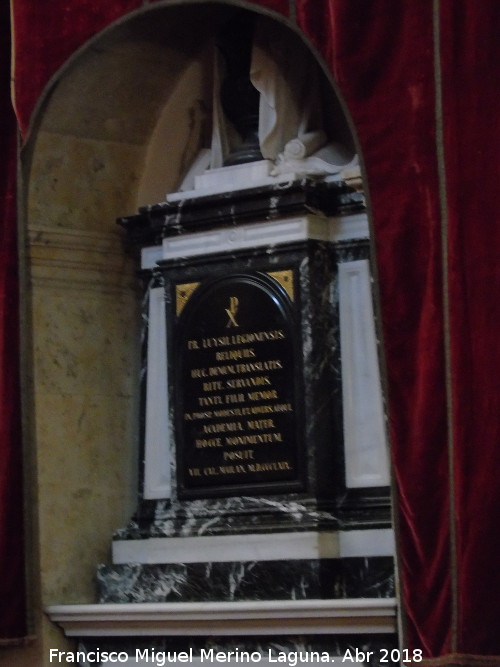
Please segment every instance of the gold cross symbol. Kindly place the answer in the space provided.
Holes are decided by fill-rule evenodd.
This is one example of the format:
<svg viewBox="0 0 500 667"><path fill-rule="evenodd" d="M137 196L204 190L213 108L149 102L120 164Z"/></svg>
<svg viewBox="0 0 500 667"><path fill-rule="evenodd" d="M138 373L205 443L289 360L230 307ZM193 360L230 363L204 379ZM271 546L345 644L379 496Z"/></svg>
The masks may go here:
<svg viewBox="0 0 500 667"><path fill-rule="evenodd" d="M239 301L237 297L230 297L229 308L225 309L229 319L225 327L237 327L240 325L236 321L235 317L238 310Z"/></svg>

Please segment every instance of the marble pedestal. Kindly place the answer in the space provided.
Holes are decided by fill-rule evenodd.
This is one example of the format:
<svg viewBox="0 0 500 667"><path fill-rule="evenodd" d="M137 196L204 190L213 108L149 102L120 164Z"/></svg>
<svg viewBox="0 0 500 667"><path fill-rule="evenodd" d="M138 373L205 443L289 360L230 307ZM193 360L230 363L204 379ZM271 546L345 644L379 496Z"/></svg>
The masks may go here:
<svg viewBox="0 0 500 667"><path fill-rule="evenodd" d="M48 613L72 636L82 637L81 650L90 655L98 650L121 651L130 665L156 663L164 653L187 654L196 665L213 650L233 662L238 651L246 651L265 666L279 659L290 665L300 650L311 664L340 662L355 649L364 655L356 663L375 667L396 645L394 585L394 541L390 522L387 460L369 268L368 227L361 196L342 183L291 179L289 183L267 183L228 192L174 197L121 221L132 243L141 249L144 290L143 459L141 498L135 516L113 536L112 563L97 567L98 606L51 608ZM291 454L282 448L272 461L289 461L284 473L256 476L251 469L229 471L224 479L189 484L190 470L216 469L232 462L198 458L195 442L212 437L246 437L251 435L246 408L271 405L267 421L254 429L257 434L279 433L290 445ZM225 342L225 336L281 331L290 345L273 354L253 340L240 345ZM213 447L217 453L253 451L242 461L266 463L249 439L236 448L225 441ZM256 297L255 326L249 325L242 309L253 288L267 295ZM264 389L278 394L252 402L247 378L258 378ZM241 413L197 417L190 395L207 411L234 409ZM204 387L204 383L238 380L243 398L224 399L234 393L226 383ZM226 317L224 325L214 324L203 290L214 310ZM216 434L205 426L239 423ZM226 370L229 365L257 363L263 366ZM282 421L275 405L291 405ZM185 422L198 422L199 432L185 430ZM207 358L202 355L203 341L224 340L207 346ZM187 459L177 449L192 444ZM219 368L208 378L200 371ZM224 402L202 400L217 395Z"/></svg>
<svg viewBox="0 0 500 667"><path fill-rule="evenodd" d="M149 298L145 314L149 324L146 351L143 497L131 524L115 533L112 564L98 567L99 599L103 602L307 599L393 596L393 540L388 511L388 471L368 265L367 223L358 196L341 183L324 183L306 180L274 185L266 184L236 192L170 198L167 203L145 208L138 215L121 221L132 239L142 247L143 267ZM291 342L286 388L272 377L272 370L229 376L238 382L261 378L281 395L268 405L290 405L294 418L272 424L290 444L294 456L284 457L294 469L288 476L231 474L189 486L188 469L209 470L224 465L223 452L248 452L252 447L220 447L204 459L192 448L187 464L179 453L186 437L201 443L202 429L237 424L227 436L246 437L244 410L255 405L246 398L225 400L236 393L225 387L202 389L205 382L225 382L226 376L199 377L199 383L188 378L195 400L207 402L214 396L224 404L199 407L221 415L203 419L196 435L185 435L183 419L195 415L195 407L182 393L183 371L178 362L183 355L196 357L188 372L221 372L229 367L231 353L257 355L259 363L273 361L272 351L261 352L256 345L219 344L206 352L184 352L183 347L241 332L245 334L283 329ZM261 280L284 315L267 325L266 318L274 318L273 306L260 322L257 301L252 323L241 321L246 294L243 290L236 319L243 329L211 322L211 303L226 320L235 277ZM182 327L182 318L203 288L210 291L207 308L202 299ZM250 363L254 357L232 361ZM209 322L198 327L200 316Z"/></svg>

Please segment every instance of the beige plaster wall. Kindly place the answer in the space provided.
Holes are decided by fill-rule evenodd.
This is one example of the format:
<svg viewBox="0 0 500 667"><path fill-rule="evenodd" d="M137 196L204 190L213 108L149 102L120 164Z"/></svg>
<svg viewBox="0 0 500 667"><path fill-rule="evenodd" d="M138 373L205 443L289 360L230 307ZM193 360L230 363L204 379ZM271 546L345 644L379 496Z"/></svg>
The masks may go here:
<svg viewBox="0 0 500 667"><path fill-rule="evenodd" d="M61 632L41 612L50 603L95 602L94 577L97 562L109 560L111 534L130 519L136 502L139 316L135 261L123 251L121 233L114 221L118 215L133 208L142 149L136 146L41 131L38 136L31 165L27 206L26 252L27 266L27 342L31 367L25 402L31 416L29 449L30 505L33 515L33 577L38 577L35 626L40 654L38 664L47 664L49 649L68 645Z"/></svg>

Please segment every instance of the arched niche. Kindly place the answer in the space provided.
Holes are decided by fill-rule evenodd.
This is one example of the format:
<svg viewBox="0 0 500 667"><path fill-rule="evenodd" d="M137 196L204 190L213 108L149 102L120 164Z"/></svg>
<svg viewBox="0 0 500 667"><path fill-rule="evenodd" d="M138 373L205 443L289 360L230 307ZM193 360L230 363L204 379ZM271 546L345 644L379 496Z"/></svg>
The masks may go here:
<svg viewBox="0 0 500 667"><path fill-rule="evenodd" d="M183 44L188 47L190 39L194 39L191 56L179 72L177 79L159 111L156 122L146 147L145 159L137 194L137 205L140 206L163 200L166 193L177 189L200 148L209 148L212 128L213 68L212 51L215 38L220 29L241 8L241 3L210 3L210 30L203 30L201 36L188 30L184 37ZM324 107L325 124L329 140L343 147L345 156L352 157L356 152L354 136L344 108L332 81L323 70L306 43L282 18L271 17L266 13L261 13L258 19L265 32L272 32L277 42L283 40L294 53L296 62L301 59L308 61L317 75L322 106ZM293 72L281 63L281 72L284 80L293 76ZM257 13L248 9L248 15Z"/></svg>
<svg viewBox="0 0 500 667"><path fill-rule="evenodd" d="M23 183L21 232L26 252L26 343L25 392L31 432L30 465L34 491L31 501L37 544L40 604L94 601L93 578L96 562L107 560L110 535L130 518L136 502L136 457L140 322L135 260L123 251L123 237L115 218L134 212L138 206L161 200L168 191L175 190L204 138L205 108L210 106L211 88L203 55L207 40L236 8L247 8L276 21L276 30L294 30L284 18L245 2L178 1L151 5L120 20L87 43L53 78L38 106L31 133L21 155ZM324 76L325 93L330 99L331 122L338 127L338 139L353 147L355 140L331 80ZM297 48L308 49L297 33Z"/></svg>
<svg viewBox="0 0 500 667"><path fill-rule="evenodd" d="M30 138L24 152L26 206L29 222L52 225L77 229L102 230L105 223L112 225L116 217L136 210L137 206L163 200L166 192L175 190L198 149L209 142L211 115L211 63L207 62L207 46L221 25L238 9L243 7L274 23L277 34L288 33L292 45L313 61L315 57L310 48L284 17L237 0L218 2L198 0L180 0L156 5L127 16L90 41L72 57L51 81L37 109ZM321 77L329 128L333 128L333 139L346 146L348 154L355 152L355 137L332 78L323 71Z"/></svg>

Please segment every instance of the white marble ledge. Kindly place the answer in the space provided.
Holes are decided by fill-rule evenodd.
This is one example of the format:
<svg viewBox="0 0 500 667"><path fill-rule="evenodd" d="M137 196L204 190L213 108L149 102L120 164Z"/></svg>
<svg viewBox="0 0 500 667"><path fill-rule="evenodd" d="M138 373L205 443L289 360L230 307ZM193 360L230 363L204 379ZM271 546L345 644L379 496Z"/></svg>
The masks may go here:
<svg viewBox="0 0 500 667"><path fill-rule="evenodd" d="M289 242L313 239L335 243L343 241L364 240L369 239L369 225L366 213L326 218L314 215L299 216L226 227L212 229L201 232L185 233L179 236L166 237L163 241L163 246L151 246L143 248L141 252L141 269L151 269L162 259L175 259L179 257L188 257L219 252L227 252L245 248L270 247Z"/></svg>
<svg viewBox="0 0 500 667"><path fill-rule="evenodd" d="M267 561L330 558L340 557L339 533L307 531L304 532L260 534L246 534L243 540L235 540L234 535L153 538L138 540L114 540L112 546L113 564L140 563L154 564L163 563L200 563L200 553L204 562Z"/></svg>
<svg viewBox="0 0 500 667"><path fill-rule="evenodd" d="M54 605L46 608L46 612L52 621L61 626L67 636L83 637L98 636L207 636L216 634L225 636L248 635L335 634L364 634L395 633L397 625L396 614L396 600L392 598L377 599L309 600L218 602L91 604Z"/></svg>
<svg viewBox="0 0 500 667"><path fill-rule="evenodd" d="M182 563L200 563L200 554L203 554L203 562L268 561L360 557L394 556L395 552L394 530L390 529L365 529L359 530L331 532L327 531L320 532L312 531L285 533L255 534L248 533L243 541L236 541L233 535L149 538L137 540L114 540L112 544L112 564L140 563L145 564Z"/></svg>
<svg viewBox="0 0 500 667"><path fill-rule="evenodd" d="M200 232L184 234L177 236L169 236L163 239L163 259L167 260L182 257L190 257L223 252L231 252L244 249L263 247L271 248L286 243L304 241L311 239L322 241L336 242L368 238L369 234L368 220L366 214L360 214L328 218L311 214L285 218L270 221L244 224L233 227L216 228ZM142 268L150 268L150 264L159 255L147 247L142 254Z"/></svg>

